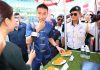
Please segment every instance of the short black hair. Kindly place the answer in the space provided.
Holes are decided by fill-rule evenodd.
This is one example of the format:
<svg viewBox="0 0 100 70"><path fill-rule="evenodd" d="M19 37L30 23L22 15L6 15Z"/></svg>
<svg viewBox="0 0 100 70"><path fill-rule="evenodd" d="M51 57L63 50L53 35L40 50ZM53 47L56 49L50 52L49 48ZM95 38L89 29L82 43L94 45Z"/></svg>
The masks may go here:
<svg viewBox="0 0 100 70"><path fill-rule="evenodd" d="M98 12L96 13L100 15L100 11L96 11Z"/></svg>
<svg viewBox="0 0 100 70"><path fill-rule="evenodd" d="M18 13L14 13L14 16L19 15L21 14Z"/></svg>
<svg viewBox="0 0 100 70"><path fill-rule="evenodd" d="M45 4L41 4L37 6L37 10L38 8L42 8L47 9L48 12L48 8Z"/></svg>
<svg viewBox="0 0 100 70"><path fill-rule="evenodd" d="M60 19L63 23L64 19L64 14L63 16L62 14L58 16L57 19L58 21Z"/></svg>
<svg viewBox="0 0 100 70"><path fill-rule="evenodd" d="M1 0L0 1L0 26L1 24L6 18L11 19L11 17L13 14L13 8L5 2Z"/></svg>

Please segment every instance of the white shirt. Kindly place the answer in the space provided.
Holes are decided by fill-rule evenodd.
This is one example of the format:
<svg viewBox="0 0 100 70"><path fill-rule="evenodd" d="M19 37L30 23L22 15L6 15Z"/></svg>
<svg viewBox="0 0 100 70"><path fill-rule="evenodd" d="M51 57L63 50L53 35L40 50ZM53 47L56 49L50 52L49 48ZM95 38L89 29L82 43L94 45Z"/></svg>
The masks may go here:
<svg viewBox="0 0 100 70"><path fill-rule="evenodd" d="M61 26L57 26L54 28L58 30L59 32L60 30L61 36L61 40L62 42L62 37L64 37L64 32L62 32L62 30L63 24Z"/></svg>
<svg viewBox="0 0 100 70"><path fill-rule="evenodd" d="M85 38L87 37L85 37L87 29L87 24L85 23L83 23L79 21L79 24L75 26L72 25L72 22L66 24L67 28L66 27L67 35L67 45L68 47L73 49L77 49L81 48L82 45L85 45ZM88 31L90 34L94 35L95 33L95 25L96 24L93 23L89 24Z"/></svg>
<svg viewBox="0 0 100 70"><path fill-rule="evenodd" d="M61 32L59 33L62 33L62 25L60 26L56 26L55 29L56 29Z"/></svg>

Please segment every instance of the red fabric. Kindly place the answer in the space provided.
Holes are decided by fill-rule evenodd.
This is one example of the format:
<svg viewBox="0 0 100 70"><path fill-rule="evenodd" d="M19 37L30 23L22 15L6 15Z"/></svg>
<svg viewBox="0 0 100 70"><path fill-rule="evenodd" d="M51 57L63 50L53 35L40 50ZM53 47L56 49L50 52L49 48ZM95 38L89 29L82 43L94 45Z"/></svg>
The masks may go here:
<svg viewBox="0 0 100 70"><path fill-rule="evenodd" d="M83 7L84 10L82 11L85 13L89 11L88 7L89 5L88 4L84 4Z"/></svg>
<svg viewBox="0 0 100 70"><path fill-rule="evenodd" d="M99 7L100 6L100 2L98 2Z"/></svg>
<svg viewBox="0 0 100 70"><path fill-rule="evenodd" d="M38 2L38 0L34 0L37 2Z"/></svg>
<svg viewBox="0 0 100 70"><path fill-rule="evenodd" d="M57 3L53 3L52 0L49 1L49 0L48 1L44 0L43 4L45 4L47 6L57 5Z"/></svg>
<svg viewBox="0 0 100 70"><path fill-rule="evenodd" d="M86 4L82 6L84 7L82 8L87 8L88 6L88 4Z"/></svg>
<svg viewBox="0 0 100 70"><path fill-rule="evenodd" d="M44 0L43 4L45 4L47 6L57 5L57 3L53 3L50 1L47 2L49 3L45 3L45 0ZM40 0L35 0L37 2Z"/></svg>
<svg viewBox="0 0 100 70"><path fill-rule="evenodd" d="M66 2L69 2L74 0L66 0Z"/></svg>
<svg viewBox="0 0 100 70"><path fill-rule="evenodd" d="M47 6L57 5L57 3L49 3L51 4L42 3L45 4Z"/></svg>

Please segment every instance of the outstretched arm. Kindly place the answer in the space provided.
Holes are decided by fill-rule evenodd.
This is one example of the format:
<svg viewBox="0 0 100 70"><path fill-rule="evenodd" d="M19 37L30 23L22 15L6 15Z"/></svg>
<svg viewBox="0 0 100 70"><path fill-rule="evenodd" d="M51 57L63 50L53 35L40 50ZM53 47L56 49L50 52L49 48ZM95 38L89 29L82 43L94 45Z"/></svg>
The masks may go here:
<svg viewBox="0 0 100 70"><path fill-rule="evenodd" d="M62 53L66 51L62 48L60 47L58 47L60 46L56 44L53 38L49 38L49 42L55 47L56 47L59 52Z"/></svg>

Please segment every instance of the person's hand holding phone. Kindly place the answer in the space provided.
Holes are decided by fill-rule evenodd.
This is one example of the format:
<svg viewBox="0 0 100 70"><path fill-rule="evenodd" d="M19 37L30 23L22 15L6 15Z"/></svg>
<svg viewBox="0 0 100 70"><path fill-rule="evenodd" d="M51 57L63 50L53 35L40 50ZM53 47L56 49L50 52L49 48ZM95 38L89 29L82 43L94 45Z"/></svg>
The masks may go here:
<svg viewBox="0 0 100 70"><path fill-rule="evenodd" d="M36 56L35 50L32 49L29 55L29 58L26 64L27 64L31 65L33 60Z"/></svg>

